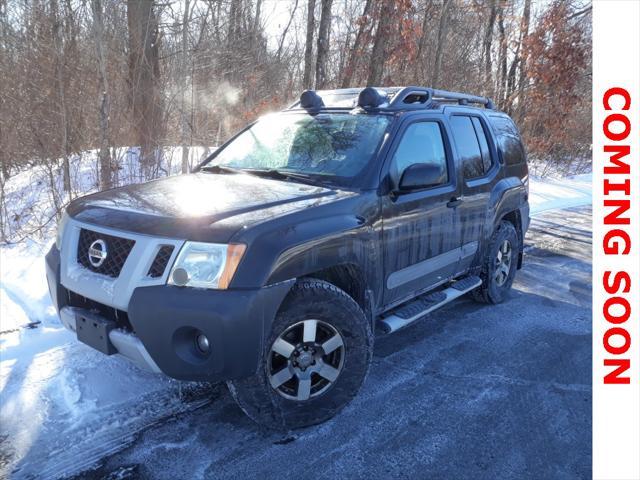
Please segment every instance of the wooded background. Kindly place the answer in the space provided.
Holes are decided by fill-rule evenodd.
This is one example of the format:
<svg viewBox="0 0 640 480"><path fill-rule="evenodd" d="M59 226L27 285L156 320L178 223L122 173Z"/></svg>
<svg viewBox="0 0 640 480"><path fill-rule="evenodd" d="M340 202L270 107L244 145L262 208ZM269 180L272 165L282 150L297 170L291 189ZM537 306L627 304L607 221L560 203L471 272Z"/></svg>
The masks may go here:
<svg viewBox="0 0 640 480"><path fill-rule="evenodd" d="M140 146L140 178L148 179L167 174L162 163L166 146L182 146L182 171L198 161L189 146L211 147L221 143L240 127L265 112L281 108L296 98L302 90L371 85L420 85L490 96L499 108L512 115L522 132L531 161L568 172L591 165L591 5L584 0L89 0L0 0L0 188L15 174L35 166L49 172L52 184L59 175L65 194L54 198L57 210L75 195L71 184L69 160L84 151L96 149L96 189L123 183L117 147ZM4 208L3 223L9 222Z"/></svg>

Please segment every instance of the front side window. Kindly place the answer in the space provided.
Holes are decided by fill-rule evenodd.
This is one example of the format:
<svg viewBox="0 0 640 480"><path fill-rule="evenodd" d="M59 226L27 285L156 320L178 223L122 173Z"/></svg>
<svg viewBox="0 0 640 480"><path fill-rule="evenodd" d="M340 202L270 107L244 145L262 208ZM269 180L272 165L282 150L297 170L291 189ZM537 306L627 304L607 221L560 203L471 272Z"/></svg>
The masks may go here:
<svg viewBox="0 0 640 480"><path fill-rule="evenodd" d="M391 118L383 115L367 115L343 113L322 113L313 116L305 113L287 113L269 115L261 119L235 139L214 158L212 163L232 168L252 170L272 170L340 178L353 178L365 168L374 155L384 135Z"/></svg>
<svg viewBox="0 0 640 480"><path fill-rule="evenodd" d="M406 130L394 155L392 163L393 175L399 180L405 169L411 165L418 163L423 163L432 164L438 166L442 174L443 184L448 182L448 176L445 151L442 134L439 124L436 122L426 121L428 122L417 122L410 125Z"/></svg>

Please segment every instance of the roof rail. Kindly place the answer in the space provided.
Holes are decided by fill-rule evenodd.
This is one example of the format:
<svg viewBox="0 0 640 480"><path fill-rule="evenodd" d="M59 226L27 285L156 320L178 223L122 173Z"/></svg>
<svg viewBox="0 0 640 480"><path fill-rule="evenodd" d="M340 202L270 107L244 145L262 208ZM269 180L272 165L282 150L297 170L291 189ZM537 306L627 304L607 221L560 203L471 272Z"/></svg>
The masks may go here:
<svg viewBox="0 0 640 480"><path fill-rule="evenodd" d="M494 104L489 98L461 93L424 87L409 86L403 88L396 93L390 103L388 108L424 108L429 102L441 100L446 101L456 101L461 105L465 105L471 103L481 104L488 109L495 109ZM412 101L406 101L412 99L412 97L416 99Z"/></svg>

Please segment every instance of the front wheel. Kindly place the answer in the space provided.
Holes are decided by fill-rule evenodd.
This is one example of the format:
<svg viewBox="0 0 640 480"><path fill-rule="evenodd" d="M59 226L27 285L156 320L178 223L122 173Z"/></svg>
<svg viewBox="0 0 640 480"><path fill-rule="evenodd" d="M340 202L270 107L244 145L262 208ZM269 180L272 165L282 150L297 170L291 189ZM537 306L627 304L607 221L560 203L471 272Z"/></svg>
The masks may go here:
<svg viewBox="0 0 640 480"><path fill-rule="evenodd" d="M473 296L477 301L494 304L501 303L510 289L514 280L517 268L518 246L518 236L514 226L510 222L502 221L495 230L489 243L481 268L480 276L482 280L482 285L473 291Z"/></svg>
<svg viewBox="0 0 640 480"><path fill-rule="evenodd" d="M228 382L229 390L238 404L248 416L260 424L276 429L292 429L320 423L330 418L351 401L362 385L370 364L373 348L373 335L371 326L357 303L342 290L327 282L314 279L303 279L296 284L285 300L274 322L271 335L266 343L261 366L256 374L248 378Z"/></svg>

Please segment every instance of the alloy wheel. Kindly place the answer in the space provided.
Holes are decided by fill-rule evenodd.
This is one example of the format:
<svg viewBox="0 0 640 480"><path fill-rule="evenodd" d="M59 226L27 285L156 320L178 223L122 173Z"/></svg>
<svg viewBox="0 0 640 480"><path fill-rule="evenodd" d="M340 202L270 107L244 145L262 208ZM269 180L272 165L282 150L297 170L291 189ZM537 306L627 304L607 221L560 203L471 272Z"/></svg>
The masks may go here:
<svg viewBox="0 0 640 480"><path fill-rule="evenodd" d="M498 250L495 261L495 267L494 280L498 286L502 286L507 281L511 269L512 255L512 249L510 241L505 239Z"/></svg>
<svg viewBox="0 0 640 480"><path fill-rule="evenodd" d="M315 319L308 319L289 326L274 342L269 353L268 375L270 384L281 396L291 400L305 401L318 396L325 392L335 383L341 372L344 363L345 351L344 341L340 333L329 323Z"/></svg>

